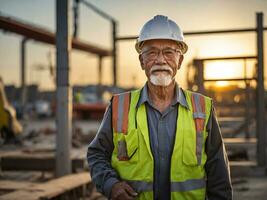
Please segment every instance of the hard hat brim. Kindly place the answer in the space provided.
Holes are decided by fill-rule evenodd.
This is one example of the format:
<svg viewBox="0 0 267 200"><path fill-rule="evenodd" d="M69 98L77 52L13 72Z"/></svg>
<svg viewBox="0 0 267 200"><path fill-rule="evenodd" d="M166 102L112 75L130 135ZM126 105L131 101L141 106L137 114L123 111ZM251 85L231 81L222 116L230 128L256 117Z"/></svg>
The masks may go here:
<svg viewBox="0 0 267 200"><path fill-rule="evenodd" d="M141 49L143 45L143 44L145 41L156 40L160 39L163 40L170 40L174 41L178 43L178 45L181 45L181 50L182 54L185 54L186 53L188 49L188 45L184 42L183 41L179 41L168 38L152 38L154 39L149 39L141 41L138 41L138 38L136 44L135 43L135 48L138 54L142 53L141 52Z"/></svg>

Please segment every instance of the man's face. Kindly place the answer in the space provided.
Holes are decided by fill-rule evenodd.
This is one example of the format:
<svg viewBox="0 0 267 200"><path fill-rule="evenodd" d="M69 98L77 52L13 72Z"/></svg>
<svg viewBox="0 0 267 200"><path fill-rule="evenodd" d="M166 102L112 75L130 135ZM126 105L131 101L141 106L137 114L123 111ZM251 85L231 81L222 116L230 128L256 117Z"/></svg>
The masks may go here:
<svg viewBox="0 0 267 200"><path fill-rule="evenodd" d="M179 69L183 60L183 56L180 51L179 45L175 41L159 39L160 40L150 40L145 42L141 50L141 54L139 56L140 63L142 68L145 72L148 79L153 85L167 86L173 81L178 69Z"/></svg>

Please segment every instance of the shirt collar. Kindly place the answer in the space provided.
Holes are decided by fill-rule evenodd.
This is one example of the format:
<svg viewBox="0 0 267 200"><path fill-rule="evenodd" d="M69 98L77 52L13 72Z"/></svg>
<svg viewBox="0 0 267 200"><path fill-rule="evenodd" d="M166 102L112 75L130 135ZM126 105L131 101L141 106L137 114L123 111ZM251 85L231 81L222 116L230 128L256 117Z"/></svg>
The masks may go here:
<svg viewBox="0 0 267 200"><path fill-rule="evenodd" d="M181 89L177 83L176 82L176 86L175 89L176 87L175 99L172 103L171 105L173 106L178 103L187 108L188 110L189 108L188 103L187 103L185 95L182 89L182 87ZM141 93L137 104L136 107L138 107L142 104L146 102L150 103L150 100L148 94L148 89L147 82L141 90Z"/></svg>

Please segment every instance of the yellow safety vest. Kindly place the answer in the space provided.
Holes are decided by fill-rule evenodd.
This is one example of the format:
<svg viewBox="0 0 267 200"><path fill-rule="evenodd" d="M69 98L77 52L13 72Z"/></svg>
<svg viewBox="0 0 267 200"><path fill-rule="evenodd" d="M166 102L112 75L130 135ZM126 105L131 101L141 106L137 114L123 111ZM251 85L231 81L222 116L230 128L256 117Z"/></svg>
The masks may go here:
<svg viewBox="0 0 267 200"><path fill-rule="evenodd" d="M154 160L150 147L149 134L145 104L140 105L137 109L137 105L140 94L140 90L130 92L116 95L112 99L112 114L113 136L114 149L112 155L111 165L118 173L121 179L129 183L138 194L137 199L144 200L153 200L153 194ZM177 128L174 147L171 160L170 172L171 190L171 200L204 200L206 195L206 175L204 167L207 157L205 150L205 142L207 137L206 126L211 110L211 99L200 94L184 90L184 91L189 108L178 106Z"/></svg>

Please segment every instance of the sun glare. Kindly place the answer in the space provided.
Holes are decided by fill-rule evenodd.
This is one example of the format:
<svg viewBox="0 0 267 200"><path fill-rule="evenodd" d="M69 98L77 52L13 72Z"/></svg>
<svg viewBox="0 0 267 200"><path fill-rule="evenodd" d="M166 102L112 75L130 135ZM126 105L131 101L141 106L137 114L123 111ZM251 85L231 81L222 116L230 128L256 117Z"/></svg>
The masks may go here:
<svg viewBox="0 0 267 200"><path fill-rule="evenodd" d="M220 87L225 87L229 85L229 82L227 81L216 81L215 84L215 86Z"/></svg>
<svg viewBox="0 0 267 200"><path fill-rule="evenodd" d="M205 64L205 69L204 76L205 74L205 79L223 79L238 78L243 77L243 67L242 62L234 61L206 61Z"/></svg>

